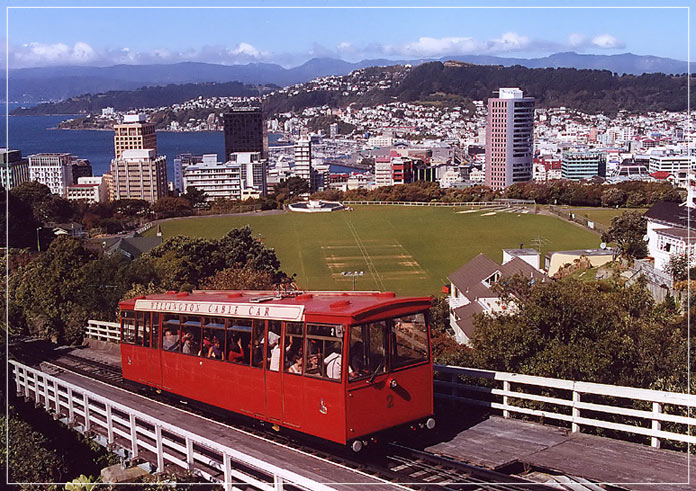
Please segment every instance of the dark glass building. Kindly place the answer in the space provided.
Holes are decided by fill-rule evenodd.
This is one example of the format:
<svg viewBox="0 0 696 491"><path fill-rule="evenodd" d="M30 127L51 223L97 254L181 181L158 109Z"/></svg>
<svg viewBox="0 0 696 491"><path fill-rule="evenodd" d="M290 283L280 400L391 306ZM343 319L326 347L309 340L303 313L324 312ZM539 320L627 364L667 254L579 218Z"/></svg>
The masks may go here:
<svg viewBox="0 0 696 491"><path fill-rule="evenodd" d="M243 152L260 152L265 159L266 151L264 141L264 124L262 112L260 107L245 107L241 108L232 108L230 112L223 114L223 125L225 148L225 160L229 159L230 153Z"/></svg>

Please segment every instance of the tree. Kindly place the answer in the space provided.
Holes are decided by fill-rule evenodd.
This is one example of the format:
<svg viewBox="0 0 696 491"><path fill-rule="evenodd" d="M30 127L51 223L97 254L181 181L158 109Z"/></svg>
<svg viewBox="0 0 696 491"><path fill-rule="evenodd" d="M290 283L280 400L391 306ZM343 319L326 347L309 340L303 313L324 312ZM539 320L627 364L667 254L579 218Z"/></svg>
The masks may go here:
<svg viewBox="0 0 696 491"><path fill-rule="evenodd" d="M310 189L307 181L302 178L293 176L282 182L275 185L273 192L273 197L277 202L282 203L288 202L303 194L308 193Z"/></svg>
<svg viewBox="0 0 696 491"><path fill-rule="evenodd" d="M206 193L192 186L187 186L186 193L181 195L182 198L189 201L192 207L195 208L203 207L207 205L206 197Z"/></svg>
<svg viewBox="0 0 696 491"><path fill-rule="evenodd" d="M602 206L607 207L616 207L623 206L626 200L626 193L616 188L612 187L604 191L601 196Z"/></svg>
<svg viewBox="0 0 696 491"><path fill-rule="evenodd" d="M273 278L270 273L263 271L258 271L251 268L228 268L217 272L217 273L203 282L202 288L210 290L268 290L274 288Z"/></svg>
<svg viewBox="0 0 696 491"><path fill-rule="evenodd" d="M166 218L191 215L193 211L191 202L187 199L183 197L162 197L152 205L152 210L157 216L157 218Z"/></svg>
<svg viewBox="0 0 696 491"><path fill-rule="evenodd" d="M610 226L602 235L602 241L616 243L621 251L621 255L629 259L646 257L647 251L647 246L644 238L647 232L647 221L641 212L634 211L632 212L627 212L613 218Z"/></svg>
<svg viewBox="0 0 696 491"><path fill-rule="evenodd" d="M508 294L515 296L517 308L514 313L494 316L480 315L475 317L475 331L472 337L472 364L482 368L543 376L649 388L668 380L672 383L685 382L686 336L680 326L681 318L673 308L655 304L650 294L640 282L625 288L617 284L608 286L569 278L545 283L500 285Z"/></svg>

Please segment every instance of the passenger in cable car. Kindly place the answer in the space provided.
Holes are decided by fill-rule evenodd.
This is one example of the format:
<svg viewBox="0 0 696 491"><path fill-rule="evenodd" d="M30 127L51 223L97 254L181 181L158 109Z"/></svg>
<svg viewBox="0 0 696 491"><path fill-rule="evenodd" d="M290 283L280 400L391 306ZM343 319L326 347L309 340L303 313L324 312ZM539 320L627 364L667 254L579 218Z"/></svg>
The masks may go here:
<svg viewBox="0 0 696 491"><path fill-rule="evenodd" d="M351 378L356 378L366 374L367 372L365 367L364 356L364 344L360 341L356 341L352 346L350 351L349 370L349 374Z"/></svg>
<svg viewBox="0 0 696 491"><path fill-rule="evenodd" d="M325 357L323 362L326 368L326 376L331 379L337 380L341 378L342 358L340 353L341 345L339 342L335 342L330 349L330 353Z"/></svg>
<svg viewBox="0 0 696 491"><path fill-rule="evenodd" d="M188 354L190 355L195 354L193 344L192 346L192 341L193 337L191 333L187 333L183 335L182 353L184 354Z"/></svg>
<svg viewBox="0 0 696 491"><path fill-rule="evenodd" d="M268 336L270 352L269 370L274 371L279 371L280 361L280 353L281 355L279 339L280 341L280 337L275 333L269 332Z"/></svg>
<svg viewBox="0 0 696 491"><path fill-rule="evenodd" d="M212 345L209 350L208 357L210 358L219 359L223 359L223 354L220 346L220 342L216 335L213 338Z"/></svg>
<svg viewBox="0 0 696 491"><path fill-rule="evenodd" d="M245 355L245 350L244 350L241 338L238 334L234 333L231 340L230 350L228 354L228 361L235 362L240 362L244 359Z"/></svg>
<svg viewBox="0 0 696 491"><path fill-rule="evenodd" d="M303 362L303 358L301 353L299 353L297 357L287 370L289 373L298 374L302 374Z"/></svg>
<svg viewBox="0 0 696 491"><path fill-rule="evenodd" d="M164 337L162 343L162 349L169 351L177 351L179 344L179 336L174 334L171 329L165 329L164 333Z"/></svg>

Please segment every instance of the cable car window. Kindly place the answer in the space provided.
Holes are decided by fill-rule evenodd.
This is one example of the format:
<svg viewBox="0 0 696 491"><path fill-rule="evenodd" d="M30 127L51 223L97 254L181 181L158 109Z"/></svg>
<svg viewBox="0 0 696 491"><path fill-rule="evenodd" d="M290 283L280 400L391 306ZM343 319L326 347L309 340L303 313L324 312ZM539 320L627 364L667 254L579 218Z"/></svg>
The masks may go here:
<svg viewBox="0 0 696 491"><path fill-rule="evenodd" d="M150 345L150 312L136 312L136 343L138 346L149 347Z"/></svg>
<svg viewBox="0 0 696 491"><path fill-rule="evenodd" d="M235 363L249 365L250 361L250 353L252 326L252 321L248 319L228 319L226 340L227 360Z"/></svg>
<svg viewBox="0 0 696 491"><path fill-rule="evenodd" d="M223 318L211 317L204 317L204 323L202 347L200 351L200 355L207 358L211 358L221 360L225 360L225 321Z"/></svg>
<svg viewBox="0 0 696 491"><path fill-rule="evenodd" d="M342 325L312 324L307 324L305 375L332 380L340 381L342 370L342 341L344 329Z"/></svg>
<svg viewBox="0 0 696 491"><path fill-rule="evenodd" d="M374 323L360 326L351 326L351 332L350 343L349 380L354 380L366 377L372 377L386 372L387 368L386 364L387 342L387 323L384 321Z"/></svg>
<svg viewBox="0 0 696 491"><path fill-rule="evenodd" d="M281 321L273 320L268 322L267 349L267 366L270 371L279 372L281 353Z"/></svg>
<svg viewBox="0 0 696 491"><path fill-rule="evenodd" d="M301 375L303 372L303 358L304 336L304 323L288 322L285 325L286 336L285 334L285 351L284 368L286 373L297 374Z"/></svg>
<svg viewBox="0 0 696 491"><path fill-rule="evenodd" d="M132 311L125 311L125 310L121 312L121 342L125 344L135 344L135 313Z"/></svg>
<svg viewBox="0 0 696 491"><path fill-rule="evenodd" d="M419 313L398 318L393 319L392 332L392 346L391 361L393 369L429 360L428 333L424 313Z"/></svg>
<svg viewBox="0 0 696 491"><path fill-rule="evenodd" d="M263 368L264 348L265 325L265 321L263 320L254 319L252 322L253 326L253 339L252 362L252 367Z"/></svg>
<svg viewBox="0 0 696 491"><path fill-rule="evenodd" d="M153 312L152 315L152 333L151 337L152 341L152 348L159 349L159 335L160 329L159 331L160 314Z"/></svg>
<svg viewBox="0 0 696 491"><path fill-rule="evenodd" d="M181 339L180 348L182 354L198 356L200 350L201 328L201 318L197 316L183 316L181 326Z"/></svg>
<svg viewBox="0 0 696 491"><path fill-rule="evenodd" d="M179 341L180 319L178 314L164 314L163 319L162 332L163 330L162 349L166 351L178 351L179 347Z"/></svg>

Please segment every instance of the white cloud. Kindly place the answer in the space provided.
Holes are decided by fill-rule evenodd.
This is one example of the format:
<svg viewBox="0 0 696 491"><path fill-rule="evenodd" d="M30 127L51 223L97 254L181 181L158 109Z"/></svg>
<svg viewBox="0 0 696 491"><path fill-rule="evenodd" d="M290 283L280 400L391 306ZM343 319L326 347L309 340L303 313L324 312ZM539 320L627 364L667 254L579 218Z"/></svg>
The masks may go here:
<svg viewBox="0 0 696 491"><path fill-rule="evenodd" d="M570 47L580 47L584 46L587 42L587 38L583 35L578 33L571 33L568 38L568 43Z"/></svg>
<svg viewBox="0 0 696 491"><path fill-rule="evenodd" d="M351 43L346 41L339 43L337 46L337 50L340 51L352 51L353 49L353 47Z"/></svg>
<svg viewBox="0 0 696 491"><path fill-rule="evenodd" d="M501 35L500 38L494 39L488 42L488 47L490 52L511 51L522 50L530 45L530 40L528 37L520 35L514 32L506 32Z"/></svg>
<svg viewBox="0 0 696 491"><path fill-rule="evenodd" d="M441 38L421 37L415 42L408 43L402 47L385 46L388 55L390 51L395 54L414 56L441 56L449 54L455 54L470 53L481 48L480 43L469 37L445 37Z"/></svg>
<svg viewBox="0 0 696 491"><path fill-rule="evenodd" d="M268 53L263 52L258 49L252 45L245 42L241 42L233 49L228 52L233 55L237 56L240 55L256 59L261 58L268 55Z"/></svg>
<svg viewBox="0 0 696 491"><path fill-rule="evenodd" d="M624 48L625 44L613 36L609 34L600 34L602 35L595 36L592 40L592 44L597 47L604 49L609 49Z"/></svg>
<svg viewBox="0 0 696 491"><path fill-rule="evenodd" d="M62 43L47 44L35 42L31 42L11 50L11 57L14 62L12 65L30 66L43 65L66 64L84 64L92 62L97 58L96 52L90 45L84 42L77 42L72 46Z"/></svg>

